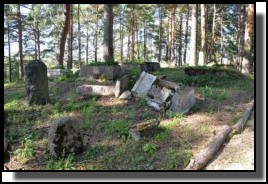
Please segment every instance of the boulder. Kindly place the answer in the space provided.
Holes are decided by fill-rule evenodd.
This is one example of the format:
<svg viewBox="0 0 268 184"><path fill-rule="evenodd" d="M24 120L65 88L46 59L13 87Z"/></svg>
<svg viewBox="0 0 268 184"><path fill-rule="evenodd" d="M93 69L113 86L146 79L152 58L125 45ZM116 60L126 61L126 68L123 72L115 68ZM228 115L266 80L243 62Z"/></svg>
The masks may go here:
<svg viewBox="0 0 268 184"><path fill-rule="evenodd" d="M45 64L41 61L37 60L31 60L25 67L25 77L26 85L27 103L30 105L34 104L43 105L47 104L49 102L48 83L47 72L47 68Z"/></svg>
<svg viewBox="0 0 268 184"><path fill-rule="evenodd" d="M49 148L51 154L57 158L65 156L70 153L80 153L84 150L83 141L80 130L79 123L75 118L66 116L68 117L63 117L53 122L50 127L48 136Z"/></svg>
<svg viewBox="0 0 268 184"><path fill-rule="evenodd" d="M133 95L133 96L138 97L145 97L147 95L151 88L152 84L156 81L157 77L153 75L149 74L145 72L142 72L142 73L139 78L137 82L135 84L131 91Z"/></svg>
<svg viewBox="0 0 268 184"><path fill-rule="evenodd" d="M129 74L125 75L121 78L116 81L114 92L116 98L117 98L125 91L129 89L129 75L127 75Z"/></svg>
<svg viewBox="0 0 268 184"><path fill-rule="evenodd" d="M182 87L173 94L171 101L171 105L169 109L170 111L174 112L178 112L182 114L186 114L190 109L192 107L195 105L196 101L194 94L194 89L191 88L186 86L187 87Z"/></svg>
<svg viewBox="0 0 268 184"><path fill-rule="evenodd" d="M160 121L155 120L153 121L152 121L141 123L131 126L129 132L132 137L136 140L138 140L143 137L150 137L154 135L155 134L160 123Z"/></svg>
<svg viewBox="0 0 268 184"><path fill-rule="evenodd" d="M81 95L84 96L105 96L114 95L114 86L109 86L93 85L84 85L77 87L76 92Z"/></svg>
<svg viewBox="0 0 268 184"><path fill-rule="evenodd" d="M119 96L119 99L124 100L126 100L131 99L132 95L130 91L128 90L124 92Z"/></svg>

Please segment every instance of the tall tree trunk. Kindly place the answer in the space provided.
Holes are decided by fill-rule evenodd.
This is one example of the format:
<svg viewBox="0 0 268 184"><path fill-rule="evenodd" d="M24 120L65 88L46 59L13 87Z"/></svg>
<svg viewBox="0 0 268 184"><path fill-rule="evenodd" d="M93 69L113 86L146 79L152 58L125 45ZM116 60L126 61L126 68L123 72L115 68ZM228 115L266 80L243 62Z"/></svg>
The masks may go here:
<svg viewBox="0 0 268 184"><path fill-rule="evenodd" d="M37 38L38 52L38 59L41 60L41 56L40 43L40 32L38 22L37 23Z"/></svg>
<svg viewBox="0 0 268 184"><path fill-rule="evenodd" d="M221 45L220 49L221 57L221 66L223 63L223 5L221 5L221 22L220 20L221 26Z"/></svg>
<svg viewBox="0 0 268 184"><path fill-rule="evenodd" d="M244 54L244 48L245 38L244 40L245 36L245 32L246 26L245 27L246 23L245 24L246 20L246 4L242 4L242 10L241 8L242 15L241 30L240 41L241 39L241 46L240 61L240 65L239 63L240 69L239 69L241 73L242 71L242 65Z"/></svg>
<svg viewBox="0 0 268 184"><path fill-rule="evenodd" d="M144 57L144 61L146 61L147 53L147 40L146 33L147 35L146 30L146 22L144 19L144 50L143 48L144 55L143 53Z"/></svg>
<svg viewBox="0 0 268 184"><path fill-rule="evenodd" d="M86 63L88 66L88 52L89 46L88 48L89 44L89 32L88 34L89 29L87 25L87 30L86 34L87 32L86 41Z"/></svg>
<svg viewBox="0 0 268 184"><path fill-rule="evenodd" d="M81 68L81 42L80 27L80 4L78 4L78 10L77 14L78 20L78 60L79 68Z"/></svg>
<svg viewBox="0 0 268 184"><path fill-rule="evenodd" d="M187 7L187 11L186 18L185 33L185 42L184 55L183 59L184 57L184 66L186 63L187 50L188 42L188 26L189 16L190 8L188 4Z"/></svg>
<svg viewBox="0 0 268 184"><path fill-rule="evenodd" d="M9 20L7 20L7 32L8 36L7 34L8 38L8 51L9 65L9 82L12 82L12 78L11 73L12 69L11 68L11 51L10 36L10 29Z"/></svg>
<svg viewBox="0 0 268 184"><path fill-rule="evenodd" d="M113 50L113 5L111 4L105 4L104 7L104 39L103 56L104 60L108 62L114 61Z"/></svg>
<svg viewBox="0 0 268 184"><path fill-rule="evenodd" d="M130 55L132 62L134 59L134 51L135 41L135 37L134 22L134 9L132 6L131 11L131 57Z"/></svg>
<svg viewBox="0 0 268 184"><path fill-rule="evenodd" d="M128 48L127 53L127 57L129 61L130 59L130 25L128 28L128 38L127 47L128 45L127 50Z"/></svg>
<svg viewBox="0 0 268 184"><path fill-rule="evenodd" d="M97 8L96 12L97 11L96 17L95 28L94 42L93 40L94 44L94 61L97 62L97 57L98 43L98 36L99 30L98 32L99 27L98 29L99 15L98 17L99 12L99 8L97 5L96 9Z"/></svg>
<svg viewBox="0 0 268 184"><path fill-rule="evenodd" d="M65 17L65 21L63 29L62 29L60 41L58 54L57 55L57 59L59 66L63 67L64 54L66 38L68 34L69 27L70 13L70 4L65 4L65 13L64 11Z"/></svg>
<svg viewBox="0 0 268 184"><path fill-rule="evenodd" d="M178 54L179 62L179 66L182 66L182 30L183 16L181 12L180 16L180 20L179 33L179 47Z"/></svg>
<svg viewBox="0 0 268 184"><path fill-rule="evenodd" d="M172 44L172 6L170 3L169 16L169 20L168 27L169 31L168 36L168 60L170 63L171 59L172 55L171 56L172 52L171 54Z"/></svg>
<svg viewBox="0 0 268 184"><path fill-rule="evenodd" d="M202 53L201 58L202 56L200 65L206 65L207 61L206 52L206 9L205 4L201 4L201 49Z"/></svg>
<svg viewBox="0 0 268 184"><path fill-rule="evenodd" d="M241 12L241 4L238 4L238 26L237 41L238 48L237 50L236 65L236 66L239 71L240 65L241 53L242 49L241 34L241 22L242 24L241 17L242 13Z"/></svg>
<svg viewBox="0 0 268 184"><path fill-rule="evenodd" d="M33 29L34 40L35 44L35 60L37 60L37 52L38 54L37 47L37 33L36 29Z"/></svg>
<svg viewBox="0 0 268 184"><path fill-rule="evenodd" d="M139 42L139 33L138 24L136 24L136 43L137 55L139 61L140 59L140 55Z"/></svg>
<svg viewBox="0 0 268 184"><path fill-rule="evenodd" d="M171 27L171 50L170 61L173 62L174 60L174 54L175 56L174 49L174 43L175 27L175 13L176 7L174 3L172 6L172 12Z"/></svg>
<svg viewBox="0 0 268 184"><path fill-rule="evenodd" d="M162 61L161 60L162 50L162 45L161 47L162 43L162 9L160 5L159 8L159 41L158 45L159 49L158 62Z"/></svg>
<svg viewBox="0 0 268 184"><path fill-rule="evenodd" d="M217 5L213 4L213 20L212 27L211 42L209 48L208 54L209 58L210 61L211 59L211 58L214 46L215 35L216 21L216 6Z"/></svg>
<svg viewBox="0 0 268 184"><path fill-rule="evenodd" d="M120 56L121 60L120 58L121 62L122 64L123 62L123 35L122 20L122 12L120 12Z"/></svg>
<svg viewBox="0 0 268 184"><path fill-rule="evenodd" d="M245 38L244 51L242 63L242 73L247 74L251 73L250 72L250 62L252 62L251 52L251 48L253 39L254 27L254 4L249 4L248 9L247 15L248 13L247 19L245 33Z"/></svg>
<svg viewBox="0 0 268 184"><path fill-rule="evenodd" d="M69 29L69 34L68 49L68 54L67 69L72 69L73 53L73 6L71 3L70 8L70 13L69 26L70 24Z"/></svg>
<svg viewBox="0 0 268 184"><path fill-rule="evenodd" d="M18 4L17 11L18 25L19 41L19 47L20 63L20 78L22 79L24 76L24 71L23 56L23 52L22 37L22 24L21 17L20 6L22 5Z"/></svg>
<svg viewBox="0 0 268 184"><path fill-rule="evenodd" d="M197 66L197 49L196 45L197 33L197 4L193 4L192 7L192 20L191 41L191 57L190 61L191 60L189 64L191 65L189 66Z"/></svg>

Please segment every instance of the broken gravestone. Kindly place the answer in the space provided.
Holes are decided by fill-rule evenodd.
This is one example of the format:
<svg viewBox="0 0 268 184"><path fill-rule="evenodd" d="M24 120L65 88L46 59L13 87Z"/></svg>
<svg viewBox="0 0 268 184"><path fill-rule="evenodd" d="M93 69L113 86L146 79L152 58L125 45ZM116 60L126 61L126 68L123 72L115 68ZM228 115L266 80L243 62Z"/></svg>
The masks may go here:
<svg viewBox="0 0 268 184"><path fill-rule="evenodd" d="M177 91L176 90L172 97L171 101L171 105L169 109L170 111L174 112L178 112L182 114L186 114L190 109L192 107L195 105L196 101L194 94L194 89L191 88L187 86L179 88Z"/></svg>
<svg viewBox="0 0 268 184"><path fill-rule="evenodd" d="M81 134L79 127L79 123L77 119L70 117L66 116L68 117L63 117L59 119L54 121L50 127L48 136L49 146L50 153L57 158L62 157L63 157L67 154L72 153L81 153L84 149L83 142Z"/></svg>
<svg viewBox="0 0 268 184"><path fill-rule="evenodd" d="M150 74L143 72L138 80L132 90L132 94L136 97L142 97L146 99L147 105L157 111L168 110L174 112L178 112L182 114L187 113L190 109L196 102L194 94L194 89L187 87L180 86L175 83L165 80L160 79Z"/></svg>
<svg viewBox="0 0 268 184"><path fill-rule="evenodd" d="M128 90L124 92L119 96L119 99L124 100L126 100L131 99L132 95L130 91Z"/></svg>
<svg viewBox="0 0 268 184"><path fill-rule="evenodd" d="M77 87L76 92L81 95L84 96L105 96L114 95L114 86L109 86L93 85L84 85Z"/></svg>
<svg viewBox="0 0 268 184"><path fill-rule="evenodd" d="M152 84L156 81L157 77L153 75L149 74L145 72L142 72L142 73L139 78L137 82L135 84L131 91L133 95L133 96L138 97L145 97L147 95L151 88Z"/></svg>
<svg viewBox="0 0 268 184"><path fill-rule="evenodd" d="M129 86L129 75L127 75L129 74L125 75L121 78L116 81L114 92L116 98L118 98L124 91L128 90Z"/></svg>
<svg viewBox="0 0 268 184"><path fill-rule="evenodd" d="M31 60L25 67L26 76L25 77L26 85L27 103L30 105L35 104L44 105L48 103L49 102L48 83L47 72L47 68L45 64L41 61L37 60Z"/></svg>
<svg viewBox="0 0 268 184"><path fill-rule="evenodd" d="M150 137L154 135L155 134L160 123L160 121L155 120L153 121L145 122L141 123L131 126L129 132L132 137L136 140L138 140L143 137Z"/></svg>

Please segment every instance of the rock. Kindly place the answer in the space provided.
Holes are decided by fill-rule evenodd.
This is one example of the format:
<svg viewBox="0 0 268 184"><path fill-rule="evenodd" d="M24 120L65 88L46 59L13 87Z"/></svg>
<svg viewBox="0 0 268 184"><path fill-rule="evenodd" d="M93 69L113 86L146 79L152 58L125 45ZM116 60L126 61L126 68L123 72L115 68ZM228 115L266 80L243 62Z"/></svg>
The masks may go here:
<svg viewBox="0 0 268 184"><path fill-rule="evenodd" d="M190 109L192 107L195 105L196 101L194 94L194 89L193 89L189 87L183 87L181 88L173 94L171 101L171 105L169 109L170 111L174 112L178 112L182 114L186 114Z"/></svg>
<svg viewBox="0 0 268 184"><path fill-rule="evenodd" d="M144 62L147 66L147 71L152 72L156 71L160 69L160 64L157 62Z"/></svg>
<svg viewBox="0 0 268 184"><path fill-rule="evenodd" d="M156 81L157 77L153 75L146 73L147 72L142 72L142 73L139 78L137 82L135 84L131 91L133 95L133 96L138 97L145 97L150 90L153 83Z"/></svg>
<svg viewBox="0 0 268 184"><path fill-rule="evenodd" d="M45 64L41 61L37 60L31 60L25 67L25 77L26 85L27 103L30 105L35 104L44 105L48 103L49 102L48 83L47 72L47 68Z"/></svg>
<svg viewBox="0 0 268 184"><path fill-rule="evenodd" d="M159 121L155 120L151 122L147 122L141 123L131 126L129 132L132 137L136 140L138 140L143 137L150 137L154 135L155 134L160 123Z"/></svg>
<svg viewBox="0 0 268 184"><path fill-rule="evenodd" d="M130 99L131 99L132 95L130 91L128 90L124 92L120 95L119 99L125 100Z"/></svg>
<svg viewBox="0 0 268 184"><path fill-rule="evenodd" d="M124 76L120 79L116 81L116 83L114 91L115 97L117 98L125 91L129 89L129 76L128 74Z"/></svg>
<svg viewBox="0 0 268 184"><path fill-rule="evenodd" d="M234 109L234 107L226 105L222 107L224 108L223 109L227 111L233 111Z"/></svg>
<svg viewBox="0 0 268 184"><path fill-rule="evenodd" d="M152 85L151 89L150 90L147 95L147 96L160 104L162 104L169 100L170 98L171 100L171 92L172 94L171 90L168 89L164 87L160 88L162 87L158 85Z"/></svg>
<svg viewBox="0 0 268 184"><path fill-rule="evenodd" d="M54 121L50 127L48 136L49 146L50 153L57 158L65 156L65 155L73 152L74 153L81 153L84 149L83 142L80 130L79 129L79 123L76 118L69 117L67 116Z"/></svg>
<svg viewBox="0 0 268 184"><path fill-rule="evenodd" d="M93 85L84 85L77 87L76 92L81 95L84 96L105 96L114 95L114 86L109 86Z"/></svg>
<svg viewBox="0 0 268 184"><path fill-rule="evenodd" d="M110 66L82 66L79 72L79 77L84 77L94 79L105 78L109 80L115 80L122 77L123 76L123 72L120 65L112 65Z"/></svg>

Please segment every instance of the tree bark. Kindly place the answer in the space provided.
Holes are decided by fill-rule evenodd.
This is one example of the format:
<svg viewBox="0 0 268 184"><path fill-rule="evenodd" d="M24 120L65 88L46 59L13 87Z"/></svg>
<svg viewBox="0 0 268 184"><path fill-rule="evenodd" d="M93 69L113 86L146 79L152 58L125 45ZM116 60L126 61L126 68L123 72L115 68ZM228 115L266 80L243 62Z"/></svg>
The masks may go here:
<svg viewBox="0 0 268 184"><path fill-rule="evenodd" d="M144 54L143 53L144 57L144 61L146 61L147 53L147 40L146 33L147 35L146 30L146 22L144 19L144 46L143 50Z"/></svg>
<svg viewBox="0 0 268 184"><path fill-rule="evenodd" d="M59 66L63 67L64 54L66 38L68 34L69 27L70 13L70 4L65 4L65 21L64 26L62 30L60 39L59 50L57 55L57 59Z"/></svg>
<svg viewBox="0 0 268 184"><path fill-rule="evenodd" d="M95 30L94 41L94 61L97 62L97 57L98 43L98 36L99 30L98 32L99 27L98 29L99 15L98 17L99 12L99 8L97 5L96 10L97 8L96 12L97 10L96 19L95 26L96 26Z"/></svg>
<svg viewBox="0 0 268 184"><path fill-rule="evenodd" d="M124 60L123 55L123 35L122 20L122 12L120 12L120 53L121 63L123 63L123 58Z"/></svg>
<svg viewBox="0 0 268 184"><path fill-rule="evenodd" d="M20 78L22 79L24 76L24 71L23 56L23 52L22 37L22 22L21 17L20 6L22 5L18 4L17 11L18 25L19 41L19 48L20 64Z"/></svg>
<svg viewBox="0 0 268 184"><path fill-rule="evenodd" d="M184 56L184 66L186 63L187 52L188 40L188 27L189 15L190 9L188 4L187 6L187 11L186 18L185 33L185 41Z"/></svg>
<svg viewBox="0 0 268 184"><path fill-rule="evenodd" d="M179 41L178 54L179 62L178 60L179 64L178 66L182 66L182 29L183 17L181 12L180 16L180 20L179 33Z"/></svg>
<svg viewBox="0 0 268 184"><path fill-rule="evenodd" d="M197 64L197 52L196 54L197 50L196 44L197 34L197 4L193 4L192 7L192 26L191 30L192 28L191 35L191 60L189 64L191 65L189 66L197 66L198 62Z"/></svg>
<svg viewBox="0 0 268 184"><path fill-rule="evenodd" d="M114 61L113 50L113 5L111 4L105 4L104 7L104 42L103 53L103 57L106 62L110 62Z"/></svg>
<svg viewBox="0 0 268 184"><path fill-rule="evenodd" d="M252 62L251 51L251 47L253 39L254 25L254 4L249 4L248 9L248 16L246 24L245 34L245 38L244 51L242 63L242 73L247 74L251 73L250 72L250 63Z"/></svg>
<svg viewBox="0 0 268 184"><path fill-rule="evenodd" d="M254 106L254 100L251 101L251 102L247 104L247 107L242 116L239 120L233 127L237 133L241 133L245 124L247 121L247 120L249 117Z"/></svg>
<svg viewBox="0 0 268 184"><path fill-rule="evenodd" d="M88 66L88 51L89 47L88 49L89 42L89 39L88 26L87 27L87 32L86 45L86 63Z"/></svg>
<svg viewBox="0 0 268 184"><path fill-rule="evenodd" d="M222 145L229 136L232 130L229 126L226 125L222 128L221 128L220 132L218 132L213 140L207 147L202 150L201 151L184 170L200 170L205 167L208 163L216 154Z"/></svg>
<svg viewBox="0 0 268 184"><path fill-rule="evenodd" d="M236 61L236 66L239 71L240 67L240 63L241 57L242 48L241 35L241 26L242 28L241 23L242 23L241 18L242 13L241 12L241 4L238 4L238 28L237 39L237 43L238 47Z"/></svg>
<svg viewBox="0 0 268 184"><path fill-rule="evenodd" d="M221 66L223 63L223 5L221 5L221 23L220 21L221 27L221 45L220 49L221 55Z"/></svg>
<svg viewBox="0 0 268 184"><path fill-rule="evenodd" d="M40 43L40 34L39 25L37 21L37 38L38 52L38 59L41 60L41 56Z"/></svg>
<svg viewBox="0 0 268 184"><path fill-rule="evenodd" d="M201 4L201 51L203 52L200 65L206 65L207 61L206 52L206 6L205 4Z"/></svg>
<svg viewBox="0 0 268 184"><path fill-rule="evenodd" d="M70 5L70 13L69 26L70 24L69 29L69 34L68 49L69 50L68 55L67 69L72 69L73 53L73 5Z"/></svg>
<svg viewBox="0 0 268 184"><path fill-rule="evenodd" d="M77 14L78 18L78 58L79 70L81 67L81 42L80 27L80 4L78 4L78 10Z"/></svg>
<svg viewBox="0 0 268 184"><path fill-rule="evenodd" d="M161 60L162 50L162 45L161 47L162 41L162 9L160 5L159 8L159 44L158 42L159 46L158 45L159 49L158 62L162 61Z"/></svg>
<svg viewBox="0 0 268 184"><path fill-rule="evenodd" d="M12 71L11 64L11 51L10 36L10 29L9 20L7 20L7 29L8 43L8 51L9 65L9 76L8 74L9 78L9 82L12 82L12 78L11 71ZM8 16L8 14L6 11L6 16ZM8 9L7 11L9 11Z"/></svg>

